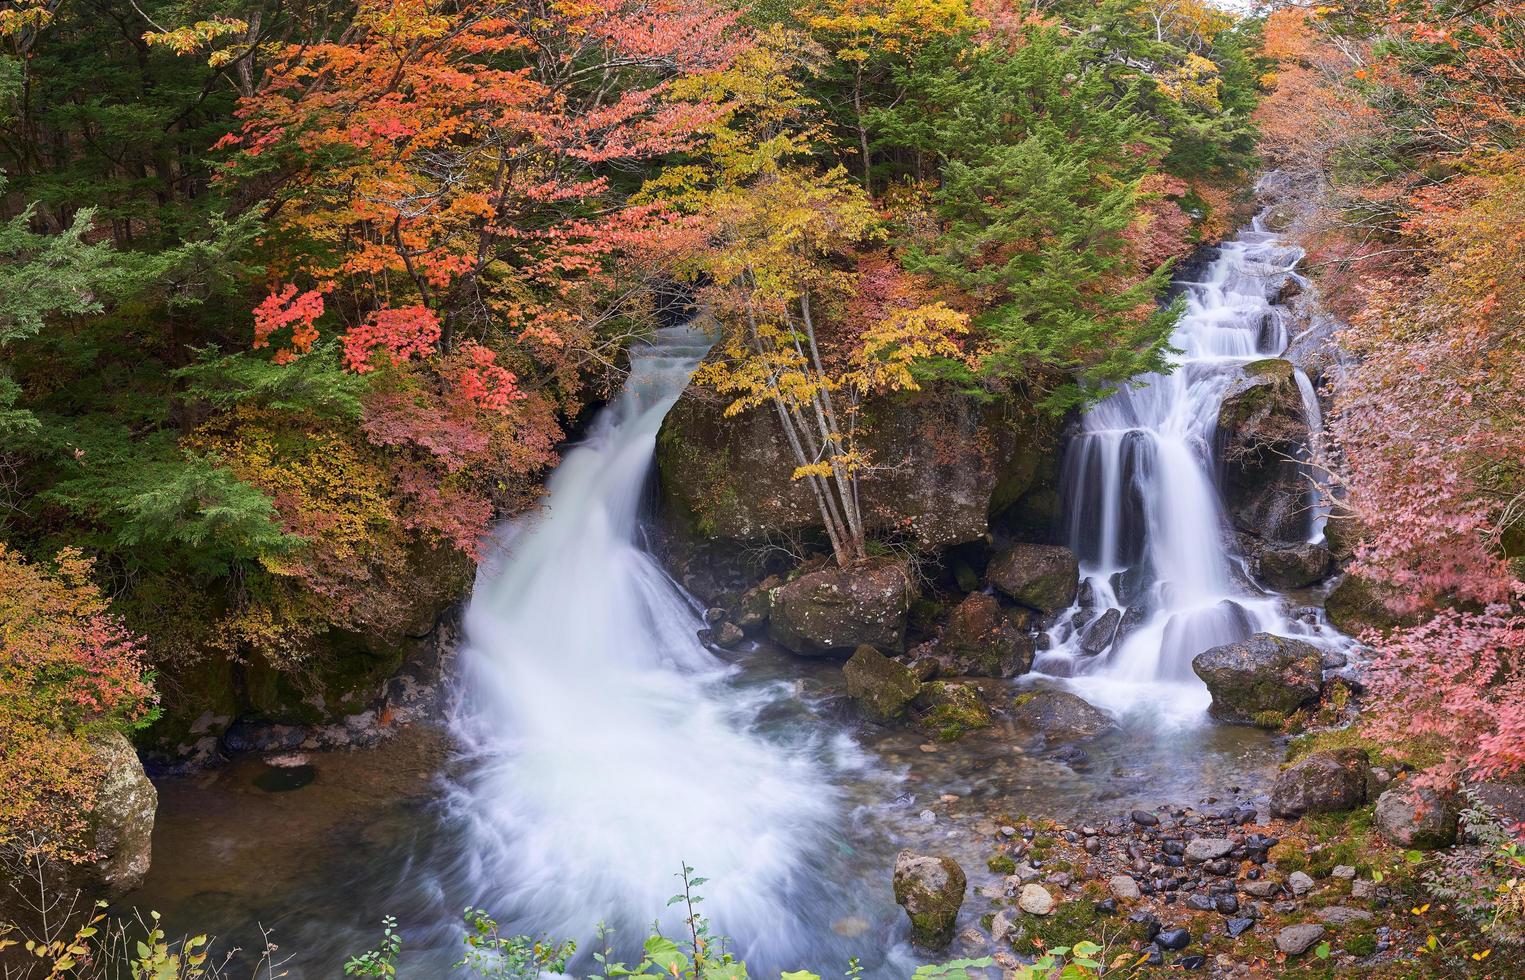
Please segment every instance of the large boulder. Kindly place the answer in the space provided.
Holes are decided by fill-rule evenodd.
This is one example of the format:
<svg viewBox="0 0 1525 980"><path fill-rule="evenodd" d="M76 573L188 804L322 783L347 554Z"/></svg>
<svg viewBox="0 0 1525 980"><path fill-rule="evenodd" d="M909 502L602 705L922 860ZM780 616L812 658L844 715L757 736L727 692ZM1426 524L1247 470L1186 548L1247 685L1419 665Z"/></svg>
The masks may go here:
<svg viewBox="0 0 1525 980"><path fill-rule="evenodd" d="M1054 613L1066 608L1075 600L1079 581L1078 559L1070 549L1059 545L1016 544L993 555L987 567L987 580L994 587L1021 604L1042 613Z"/></svg>
<svg viewBox="0 0 1525 980"><path fill-rule="evenodd" d="M1110 715L1070 692L1043 689L1018 696L1014 702L1013 718L1018 725L1043 734L1050 741L1071 741L1096 737L1116 727L1116 723Z"/></svg>
<svg viewBox="0 0 1525 980"><path fill-rule="evenodd" d="M1308 539L1311 520L1311 486L1302 463L1311 432L1293 364L1283 359L1267 359L1247 364L1242 377L1230 386L1220 406L1216 435L1224 504L1232 524L1238 531L1267 541L1292 543Z"/></svg>
<svg viewBox="0 0 1525 980"><path fill-rule="evenodd" d="M897 653L903 649L905 626L914 589L905 563L889 560L867 560L846 568L831 566L807 573L773 590L769 623L770 636L789 650L805 656L845 653L865 644Z"/></svg>
<svg viewBox="0 0 1525 980"><path fill-rule="evenodd" d="M917 945L936 950L946 948L953 938L956 920L967 890L967 878L959 865L951 857L919 854L904 849L897 855L893 876L893 889L896 902L904 908L911 922L912 938Z"/></svg>
<svg viewBox="0 0 1525 980"><path fill-rule="evenodd" d="M921 683L909 668L883 655L870 645L859 646L843 667L847 692L868 715L881 722L889 722L905 716L911 703L920 689Z"/></svg>
<svg viewBox="0 0 1525 980"><path fill-rule="evenodd" d="M1297 542L1289 544L1262 541L1250 537L1245 551L1250 563L1251 572L1262 585L1275 590L1291 590L1313 585L1329 577L1334 571L1335 563L1329 547L1325 543Z"/></svg>
<svg viewBox="0 0 1525 980"><path fill-rule="evenodd" d="M1433 789L1426 787L1399 786L1387 790L1379 796L1374 812L1374 822L1379 832L1392 843L1405 848L1432 849L1447 847L1456 841L1458 826L1457 808Z"/></svg>
<svg viewBox="0 0 1525 980"><path fill-rule="evenodd" d="M941 674L948 676L973 676L999 678L1011 678L1030 671L1035 652L1035 643L1029 635L1015 626L994 597L976 592L968 597L951 613L940 637L923 652L937 661Z"/></svg>
<svg viewBox="0 0 1525 980"><path fill-rule="evenodd" d="M19 900L18 889L35 896L35 888L44 887L67 904L78 894L82 900L78 907L88 908L91 900L118 900L141 885L149 869L152 853L151 842L158 796L131 744L121 734L111 734L94 741L90 750L101 767L99 781L91 789L92 798L85 835L79 842L82 851L96 855L92 860L74 864L56 860L47 862L34 872L42 876L42 881L11 882L0 868L0 922L11 921L33 928L36 909Z"/></svg>
<svg viewBox="0 0 1525 980"><path fill-rule="evenodd" d="M858 447L885 466L862 475L860 496L868 529L912 537L921 548L932 549L979 539L988 533L990 515L1010 508L1024 499L1048 457L1058 455L1057 425L1013 398L983 402L952 391L928 389L870 400L863 409ZM691 534L750 543L782 534L821 532L822 526L815 500L806 482L791 479L797 462L781 431L774 407L766 405L725 418L726 400L696 384L689 387L666 417L657 439L657 470L665 507Z"/></svg>
<svg viewBox="0 0 1525 980"><path fill-rule="evenodd" d="M1281 772L1273 785L1269 807L1274 816L1292 819L1312 814L1349 811L1366 803L1370 768L1366 751L1359 749L1339 749L1313 753Z"/></svg>
<svg viewBox="0 0 1525 980"><path fill-rule="evenodd" d="M1348 572L1325 600L1325 612L1330 622L1337 628L1348 635L1358 637L1369 629L1384 633L1404 625L1414 625L1420 618L1414 614L1401 614L1393 611L1387 601L1394 595L1384 586Z"/></svg>
<svg viewBox="0 0 1525 980"><path fill-rule="evenodd" d="M1318 699L1322 684L1322 655L1319 649L1303 641L1258 632L1244 641L1214 647L1198 655L1192 662L1193 671L1206 683L1212 696L1209 713L1218 720L1233 723L1277 727L1298 709Z"/></svg>

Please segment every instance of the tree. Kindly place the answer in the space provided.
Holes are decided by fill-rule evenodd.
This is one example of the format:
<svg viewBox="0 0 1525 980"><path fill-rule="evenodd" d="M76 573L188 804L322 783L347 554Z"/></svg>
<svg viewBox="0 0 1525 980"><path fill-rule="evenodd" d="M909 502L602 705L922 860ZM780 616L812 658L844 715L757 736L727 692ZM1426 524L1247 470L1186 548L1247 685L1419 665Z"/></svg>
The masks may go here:
<svg viewBox="0 0 1525 980"><path fill-rule="evenodd" d="M955 338L967 330L965 316L940 302L913 304L896 295L867 322L839 324L834 337L826 332L858 290L860 277L839 267L877 236L877 217L867 196L840 167L822 173L801 159L818 133L814 102L802 89L796 75L809 65L796 54L805 47L799 36L776 30L739 58L734 68L694 82L693 88L721 111L709 134L706 165L667 175L648 190L685 212L703 217L711 243L687 267L695 280L708 280L700 300L724 328L718 352L696 372L696 381L732 398L726 416L771 405L796 463L793 476L810 486L838 564L846 565L868 556L859 492L859 477L871 463L857 443L862 400L877 392L916 389L915 366L931 359L963 356Z"/></svg>

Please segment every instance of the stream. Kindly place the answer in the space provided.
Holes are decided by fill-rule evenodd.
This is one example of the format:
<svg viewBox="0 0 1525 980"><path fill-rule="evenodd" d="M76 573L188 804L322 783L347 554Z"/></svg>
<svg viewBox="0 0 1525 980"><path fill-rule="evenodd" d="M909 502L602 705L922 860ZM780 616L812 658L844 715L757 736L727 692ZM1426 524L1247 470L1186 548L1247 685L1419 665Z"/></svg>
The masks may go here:
<svg viewBox="0 0 1525 980"><path fill-rule="evenodd" d="M1345 642L1293 600L1257 588L1228 534L1214 482L1213 433L1220 401L1244 362L1282 352L1289 339L1268 299L1300 256L1255 224L1221 247L1199 282L1180 283L1189 307L1175 334L1177 370L1115 394L1086 415L1067 452L1065 486L1084 583L1081 602L1060 617L1033 673L1017 681L977 681L993 702L1033 683L1067 687L1120 718L1121 729L1085 746L1085 761L1052 756L1001 722L956 744L933 744L909 730L863 729L845 702L839 664L790 657L767 646L716 654L696 640L702 613L643 546L641 509L659 425L708 345L695 330L667 327L632 354L630 381L553 473L541 512L502 528L473 589L448 717L440 727L418 726L377 750L312 754L307 778L287 782L262 760L246 756L219 770L161 781L152 872L129 903L162 911L171 931L211 932L248 951L269 928L294 978L338 977L344 958L375 943L383 914L396 916L405 937L405 976L446 977L458 956L461 909L484 906L509 932L577 939L586 969L602 922L618 955L631 960L655 919L665 932L680 928L682 910L666 906L685 863L705 878L702 910L758 978L800 968L834 976L856 955L872 975L905 976L922 961L889 888L895 853L905 847L949 853L968 871L971 889L960 927L978 919L975 889L1000 877L986 870L991 835L1022 814L1077 821L1168 801L1254 800L1281 756L1275 739L1259 731L1209 723L1207 690L1189 669L1197 652L1261 629L1334 646ZM1081 626L1105 609L1132 610L1135 629L1102 656L1080 651ZM1321 537L1323 516L1309 503L1308 537Z"/></svg>

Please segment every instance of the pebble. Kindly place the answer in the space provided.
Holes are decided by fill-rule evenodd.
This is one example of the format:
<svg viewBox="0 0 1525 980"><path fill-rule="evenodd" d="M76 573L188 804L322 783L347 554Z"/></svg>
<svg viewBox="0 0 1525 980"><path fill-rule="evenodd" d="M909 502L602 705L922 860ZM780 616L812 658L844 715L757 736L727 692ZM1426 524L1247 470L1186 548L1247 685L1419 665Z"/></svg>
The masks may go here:
<svg viewBox="0 0 1525 980"><path fill-rule="evenodd" d="M1002 826L1000 829L1000 834L1005 837L1011 838L1017 836L1018 832L1016 828L1011 826Z"/></svg>
<svg viewBox="0 0 1525 980"><path fill-rule="evenodd" d="M1265 880L1247 882L1241 886L1243 891L1255 897L1267 898L1280 891L1281 885L1275 881Z"/></svg>
<svg viewBox="0 0 1525 980"><path fill-rule="evenodd" d="M936 815L930 808L920 811L919 818L922 823L930 824L936 822Z"/></svg>
<svg viewBox="0 0 1525 980"><path fill-rule="evenodd" d="M1325 933L1325 926L1315 923L1288 926L1282 929L1276 937L1276 946L1279 951L1289 956L1301 955L1317 943Z"/></svg>
<svg viewBox="0 0 1525 980"><path fill-rule="evenodd" d="M1232 938L1236 938L1255 926L1255 921L1253 918L1243 917L1228 919L1225 924L1227 934Z"/></svg>
<svg viewBox="0 0 1525 980"><path fill-rule="evenodd" d="M1108 881L1109 892L1116 898L1125 901L1136 901L1142 896L1137 882L1131 877L1119 874L1111 877Z"/></svg>
<svg viewBox="0 0 1525 980"><path fill-rule="evenodd" d="M1051 913L1055 906L1055 902L1051 894L1041 886L1036 884L1028 884L1023 886L1018 898L1018 907L1024 912L1034 915L1042 916Z"/></svg>
<svg viewBox="0 0 1525 980"><path fill-rule="evenodd" d="M1185 904L1190 908L1197 911L1213 911L1214 907L1214 900L1207 895L1193 894L1187 897Z"/></svg>
<svg viewBox="0 0 1525 980"><path fill-rule="evenodd" d="M1354 879L1357 870L1352 866L1344 865L1338 865L1333 868L1332 872L1332 876L1337 879L1350 880Z"/></svg>
<svg viewBox="0 0 1525 980"><path fill-rule="evenodd" d="M1202 954L1189 954L1176 959L1174 965L1178 966L1185 970L1193 971L1203 969L1206 963L1206 957Z"/></svg>
<svg viewBox="0 0 1525 980"><path fill-rule="evenodd" d="M1184 849L1185 860L1190 863L1202 863L1226 857L1236 846L1233 841L1226 838L1198 838L1188 843Z"/></svg>
<svg viewBox="0 0 1525 980"><path fill-rule="evenodd" d="M1373 919L1372 913L1365 910L1346 906L1331 906L1320 911L1319 918L1325 924L1337 927L1343 927L1358 922L1367 922Z"/></svg>
<svg viewBox="0 0 1525 980"><path fill-rule="evenodd" d="M1130 812L1130 817L1134 823L1147 827L1157 826L1161 821L1155 814L1140 810L1134 810Z"/></svg>
<svg viewBox="0 0 1525 980"><path fill-rule="evenodd" d="M1012 934L1016 928L1009 915L1004 909L995 913L991 923L991 936L997 943L1005 942Z"/></svg>
<svg viewBox="0 0 1525 980"><path fill-rule="evenodd" d="M1164 962L1163 954L1158 946L1152 944L1145 947L1143 951L1144 955L1143 965L1154 966L1163 966Z"/></svg>
<svg viewBox="0 0 1525 980"><path fill-rule="evenodd" d="M1189 931L1184 928L1175 928L1161 931L1155 938L1156 944L1166 950L1178 950L1183 949L1191 943L1192 937Z"/></svg>
<svg viewBox="0 0 1525 980"><path fill-rule="evenodd" d="M1305 895L1315 887L1315 883L1311 877L1300 871L1292 873L1288 879L1288 885L1295 896Z"/></svg>
<svg viewBox="0 0 1525 980"><path fill-rule="evenodd" d="M1226 915L1233 915L1239 911L1239 903L1237 897L1230 893L1218 894L1214 899L1214 908L1219 914Z"/></svg>
<svg viewBox="0 0 1525 980"><path fill-rule="evenodd" d="M1375 898L1377 893L1377 886L1375 882L1364 880L1352 881L1351 890L1351 894L1353 898L1365 900L1369 900Z"/></svg>

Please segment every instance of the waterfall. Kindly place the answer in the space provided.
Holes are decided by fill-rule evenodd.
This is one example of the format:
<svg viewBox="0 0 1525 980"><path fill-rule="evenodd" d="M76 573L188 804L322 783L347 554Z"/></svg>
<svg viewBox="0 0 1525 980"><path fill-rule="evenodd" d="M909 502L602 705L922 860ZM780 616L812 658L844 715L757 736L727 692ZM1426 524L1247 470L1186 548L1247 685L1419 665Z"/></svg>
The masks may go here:
<svg viewBox="0 0 1525 980"><path fill-rule="evenodd" d="M1170 374L1142 376L1090 409L1067 451L1062 478L1069 510L1069 541L1080 559L1082 582L1077 606L1062 615L1051 632L1053 647L1038 658L1036 670L1059 676L1082 697L1121 714L1140 711L1179 722L1201 719L1211 697L1191 668L1192 658L1207 649L1260 631L1318 639L1323 627L1292 619L1282 598L1258 588L1246 573L1217 489L1214 441L1219 411L1226 393L1248 362L1281 354L1290 340L1282 312L1269 299L1293 271L1302 251L1282 243L1258 222L1221 246L1200 281L1178 282L1187 306L1170 340L1177 351ZM1310 381L1298 370L1297 379L1313 432L1319 431L1318 405ZM1310 506L1308 540L1321 539L1324 513ZM1116 629L1111 645L1088 639L1086 628Z"/></svg>
<svg viewBox="0 0 1525 980"><path fill-rule="evenodd" d="M766 737L757 730L757 715L781 693L729 683L732 670L703 647L694 634L703 625L687 598L639 543L640 505L660 424L707 348L707 338L690 328L668 328L633 353L629 382L551 477L542 513L502 530L493 559L482 568L467 613L459 696L450 723L464 754L448 806L464 832L462 875L476 901L504 917L513 930L587 941L599 921L614 927L621 951L637 947L655 917L668 929L680 929L680 909L666 909L683 862L707 878L700 910L737 939L739 952L766 961L811 948L797 914L817 886L829 824L841 807L827 767L804 735Z"/></svg>

